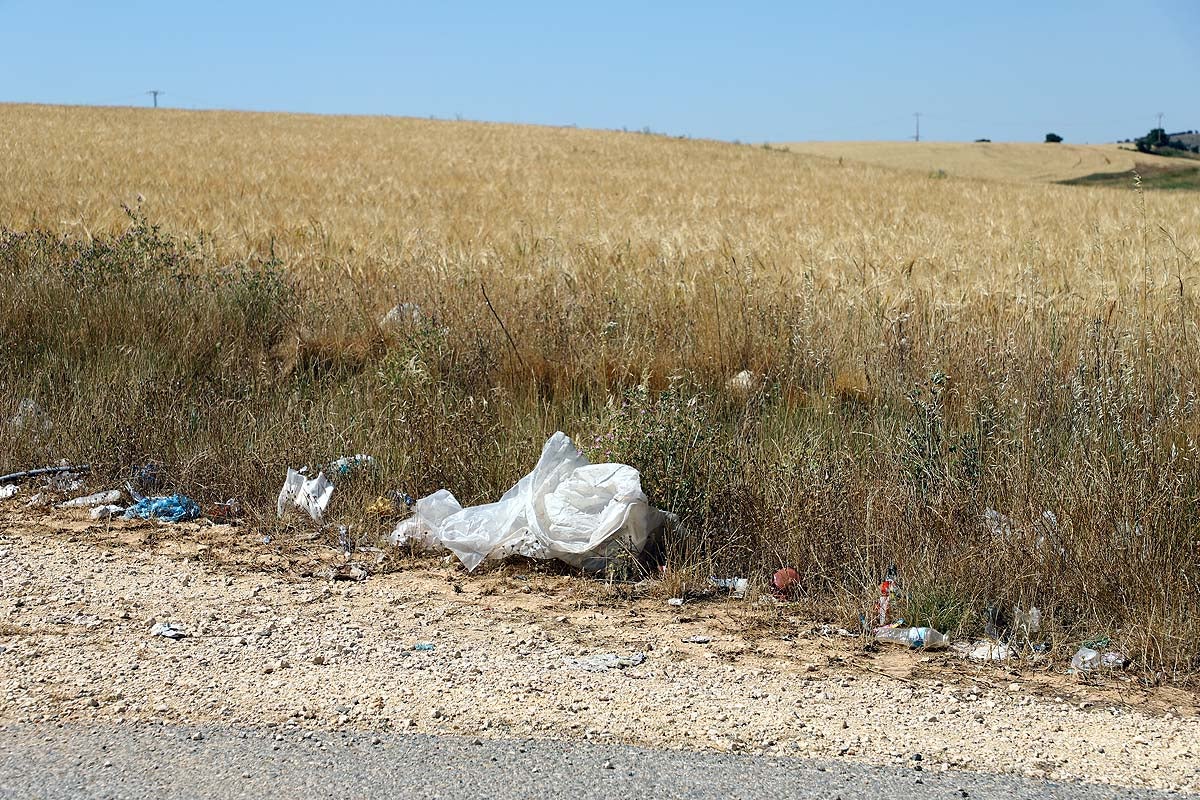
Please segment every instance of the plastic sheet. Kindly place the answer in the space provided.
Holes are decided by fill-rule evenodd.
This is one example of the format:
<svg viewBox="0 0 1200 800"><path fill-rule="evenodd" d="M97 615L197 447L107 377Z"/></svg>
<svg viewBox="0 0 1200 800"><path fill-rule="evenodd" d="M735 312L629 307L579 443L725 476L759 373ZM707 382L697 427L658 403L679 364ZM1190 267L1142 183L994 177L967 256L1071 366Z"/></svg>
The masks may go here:
<svg viewBox="0 0 1200 800"><path fill-rule="evenodd" d="M640 474L633 467L621 464L591 464L564 433L556 432L545 444L537 465L496 503L463 508L451 493L443 489L417 501L414 515L398 524L392 535L393 545L414 542L430 547L443 547L454 552L470 572L487 558L501 558L516 554L537 558L556 558L585 569L598 570L616 554L641 552L651 535L672 517L650 506L641 488Z"/></svg>
<svg viewBox="0 0 1200 800"><path fill-rule="evenodd" d="M320 524L323 520L323 515L332 495L334 486L321 472L315 478L309 479L304 474L289 468L277 502L277 513L279 517L283 516L286 508L290 505L294 505L306 511L314 521Z"/></svg>

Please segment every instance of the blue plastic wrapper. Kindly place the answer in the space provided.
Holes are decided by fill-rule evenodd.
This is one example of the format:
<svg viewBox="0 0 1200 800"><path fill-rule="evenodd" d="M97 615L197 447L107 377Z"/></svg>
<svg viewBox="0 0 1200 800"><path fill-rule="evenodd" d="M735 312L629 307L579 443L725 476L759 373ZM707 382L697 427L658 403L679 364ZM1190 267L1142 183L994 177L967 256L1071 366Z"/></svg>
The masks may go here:
<svg viewBox="0 0 1200 800"><path fill-rule="evenodd" d="M124 514L125 519L132 519L137 518L148 519L152 518L167 522L177 522L195 519L201 516L201 510L197 503L183 495L176 494L169 496L140 498L137 503L127 509Z"/></svg>

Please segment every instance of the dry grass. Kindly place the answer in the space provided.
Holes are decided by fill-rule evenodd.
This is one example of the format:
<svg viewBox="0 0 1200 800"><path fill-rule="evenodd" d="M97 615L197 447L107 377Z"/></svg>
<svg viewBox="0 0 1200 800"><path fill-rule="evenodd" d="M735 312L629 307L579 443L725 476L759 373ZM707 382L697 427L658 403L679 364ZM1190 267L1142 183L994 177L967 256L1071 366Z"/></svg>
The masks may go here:
<svg viewBox="0 0 1200 800"><path fill-rule="evenodd" d="M799 569L808 600L852 625L889 562L899 564L913 612L978 631L985 606L1040 605L1057 642L1112 635L1140 665L1181 678L1197 667L1197 543L1200 535L1200 335L1197 304L1200 207L1186 195L933 178L760 148L631 134L432 121L0 106L0 221L0 265L0 410L14 417L27 397L42 408L0 441L0 462L18 467L62 457L89 460L114 479L148 458L163 460L171 483L208 502L236 495L265 516L286 467L371 451L379 470L340 486L331 515L367 539L385 530L363 510L375 497L400 488L415 496L448 485L464 503L495 497L529 467L548 432L563 428L595 455L638 465L652 500L681 514L687 526L656 553L675 574L764 573L786 563ZM988 506L1012 518L996 532L982 522ZM726 382L741 369L756 375L732 391ZM383 325L383 313L404 302L409 310ZM145 197L132 220L120 207Z"/></svg>
<svg viewBox="0 0 1200 800"><path fill-rule="evenodd" d="M1180 169L1180 160L1133 152L1132 145L1101 144L1097 145L990 142L845 142L798 142L779 145L791 152L928 174L941 171L950 176L1018 182L1050 183L1101 173L1128 172L1136 168Z"/></svg>

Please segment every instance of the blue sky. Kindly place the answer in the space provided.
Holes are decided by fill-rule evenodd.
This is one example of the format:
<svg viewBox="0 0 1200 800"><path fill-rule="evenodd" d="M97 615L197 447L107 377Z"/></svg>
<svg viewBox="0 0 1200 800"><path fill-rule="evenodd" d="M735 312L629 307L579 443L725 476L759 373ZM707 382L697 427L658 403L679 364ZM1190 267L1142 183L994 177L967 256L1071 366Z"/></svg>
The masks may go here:
<svg viewBox="0 0 1200 800"><path fill-rule="evenodd" d="M636 129L742 141L833 139L901 139L913 135L913 112L920 111L923 140L1037 140L1052 129L1072 141L1107 141L1145 133L1162 111L1168 130L1200 129L1200 3L1190 0L1166 2L848 3L529 3L239 2L59 2L55 0L0 0L0 102L147 105L146 89L161 88L163 106L439 117Z"/></svg>

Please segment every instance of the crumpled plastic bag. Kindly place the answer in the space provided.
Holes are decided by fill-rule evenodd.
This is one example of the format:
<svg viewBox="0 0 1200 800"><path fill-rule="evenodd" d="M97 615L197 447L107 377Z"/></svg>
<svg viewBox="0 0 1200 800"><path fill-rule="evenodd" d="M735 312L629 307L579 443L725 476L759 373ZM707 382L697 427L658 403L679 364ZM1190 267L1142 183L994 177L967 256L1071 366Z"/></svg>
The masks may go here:
<svg viewBox="0 0 1200 800"><path fill-rule="evenodd" d="M109 490L81 497L74 498L61 504L60 508L90 508L98 506L114 504L121 500L121 492L118 490Z"/></svg>
<svg viewBox="0 0 1200 800"><path fill-rule="evenodd" d="M201 516L201 511L199 505L189 498L179 494L169 496L155 497L140 497L135 504L126 509L123 516L127 519L141 518L146 519L152 518L171 523L195 519Z"/></svg>
<svg viewBox="0 0 1200 800"><path fill-rule="evenodd" d="M331 498L334 488L333 484L327 479L322 471L316 478L310 479L304 474L289 468L277 502L277 515L282 518L286 506L294 505L306 511L314 521L321 524L325 510Z"/></svg>
<svg viewBox="0 0 1200 800"><path fill-rule="evenodd" d="M443 489L417 501L414 515L396 525L391 538L393 544L412 542L451 550L471 572L486 558L503 558L513 554L542 559L557 558L575 566L590 570L601 569L612 554L641 552L651 535L673 516L650 506L641 488L640 475L634 467L621 464L591 464L564 433L556 432L545 444L537 465L496 503L463 508L450 492Z"/></svg>

